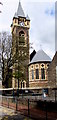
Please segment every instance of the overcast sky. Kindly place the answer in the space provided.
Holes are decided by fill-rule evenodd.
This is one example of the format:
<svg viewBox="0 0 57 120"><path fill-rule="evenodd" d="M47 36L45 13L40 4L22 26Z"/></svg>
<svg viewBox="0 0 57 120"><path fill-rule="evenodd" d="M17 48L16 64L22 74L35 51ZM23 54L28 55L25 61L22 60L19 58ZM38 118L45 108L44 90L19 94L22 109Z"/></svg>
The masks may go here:
<svg viewBox="0 0 57 120"><path fill-rule="evenodd" d="M51 1L53 0L48 0L50 1L46 0L45 1L39 0L42 2L40 2L37 0L35 0L33 3L33 0L21 0L22 7L24 11L25 15L27 15L28 14L30 18L31 21L30 26L30 43L34 43L32 45L34 50L35 49L37 51L42 48L51 58L53 58L55 51L55 0ZM1 8L2 12L0 15L0 31L7 31L11 32L11 30L10 26L12 22L12 19L14 15L17 10L19 2L19 0L0 0L2 3L3 1L3 5L4 6L0 5L0 10ZM32 52L32 49L31 50Z"/></svg>

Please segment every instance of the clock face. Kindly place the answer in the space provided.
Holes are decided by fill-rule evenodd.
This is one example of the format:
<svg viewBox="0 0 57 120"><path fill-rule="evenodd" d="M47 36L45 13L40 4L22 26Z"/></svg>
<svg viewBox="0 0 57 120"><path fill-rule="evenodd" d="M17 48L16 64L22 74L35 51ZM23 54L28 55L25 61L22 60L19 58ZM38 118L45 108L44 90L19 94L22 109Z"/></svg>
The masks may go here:
<svg viewBox="0 0 57 120"><path fill-rule="evenodd" d="M24 26L24 22L20 22L20 26Z"/></svg>

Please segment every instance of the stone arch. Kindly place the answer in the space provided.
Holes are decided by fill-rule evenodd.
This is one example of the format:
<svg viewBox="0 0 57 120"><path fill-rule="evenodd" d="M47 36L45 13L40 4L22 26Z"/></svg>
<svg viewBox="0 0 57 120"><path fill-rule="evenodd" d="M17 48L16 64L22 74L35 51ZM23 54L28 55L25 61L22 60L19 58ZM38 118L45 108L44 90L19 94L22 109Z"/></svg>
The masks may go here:
<svg viewBox="0 0 57 120"><path fill-rule="evenodd" d="M25 34L23 30L22 29L19 33L19 45L25 45Z"/></svg>
<svg viewBox="0 0 57 120"><path fill-rule="evenodd" d="M24 36L25 34L23 30L22 29L19 33L19 36Z"/></svg>

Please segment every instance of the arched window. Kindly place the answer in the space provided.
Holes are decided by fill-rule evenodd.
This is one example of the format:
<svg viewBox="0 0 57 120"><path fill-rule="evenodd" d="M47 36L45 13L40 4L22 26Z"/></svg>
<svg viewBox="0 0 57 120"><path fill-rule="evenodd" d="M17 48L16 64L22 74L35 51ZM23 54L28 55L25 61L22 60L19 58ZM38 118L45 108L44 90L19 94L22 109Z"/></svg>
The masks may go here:
<svg viewBox="0 0 57 120"><path fill-rule="evenodd" d="M23 81L23 88L25 88L25 83Z"/></svg>
<svg viewBox="0 0 57 120"><path fill-rule="evenodd" d="M21 83L21 89L22 87L22 81Z"/></svg>
<svg viewBox="0 0 57 120"><path fill-rule="evenodd" d="M43 68L41 68L41 79L45 79L45 69Z"/></svg>
<svg viewBox="0 0 57 120"><path fill-rule="evenodd" d="M19 45L25 45L25 35L23 31L20 31L19 34Z"/></svg>
<svg viewBox="0 0 57 120"><path fill-rule="evenodd" d="M32 79L34 79L34 70L32 70Z"/></svg>
<svg viewBox="0 0 57 120"><path fill-rule="evenodd" d="M36 79L39 79L39 69L36 69Z"/></svg>

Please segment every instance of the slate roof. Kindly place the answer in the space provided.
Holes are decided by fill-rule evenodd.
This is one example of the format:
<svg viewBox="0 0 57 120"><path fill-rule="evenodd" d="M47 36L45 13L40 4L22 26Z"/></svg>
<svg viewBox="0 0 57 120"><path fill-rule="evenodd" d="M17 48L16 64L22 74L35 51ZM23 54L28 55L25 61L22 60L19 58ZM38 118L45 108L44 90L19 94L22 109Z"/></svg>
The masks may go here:
<svg viewBox="0 0 57 120"><path fill-rule="evenodd" d="M35 55L29 64L40 62L51 62L51 59L43 50L39 50L38 53L37 51Z"/></svg>
<svg viewBox="0 0 57 120"><path fill-rule="evenodd" d="M21 17L25 17L25 15L21 5L21 4L20 0L19 3L17 11L14 16L14 17L18 17L16 18Z"/></svg>

